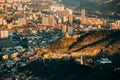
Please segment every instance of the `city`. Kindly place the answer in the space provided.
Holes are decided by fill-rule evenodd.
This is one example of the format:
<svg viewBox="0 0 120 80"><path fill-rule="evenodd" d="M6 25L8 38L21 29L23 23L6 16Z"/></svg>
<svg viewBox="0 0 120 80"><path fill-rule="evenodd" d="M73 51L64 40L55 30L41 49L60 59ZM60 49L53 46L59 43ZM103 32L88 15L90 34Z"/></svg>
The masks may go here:
<svg viewBox="0 0 120 80"><path fill-rule="evenodd" d="M81 8L77 9L78 1L70 0L74 2L69 2L69 0L0 0L0 80L108 80L106 79L113 80L115 76L117 80L119 80L120 66L120 15L119 11L113 11L113 10L106 12L99 9L98 8L94 9L84 7L84 3ZM98 0L92 0L101 5L114 2L116 0L103 0L103 3ZM118 5L120 9L120 1L118 0L117 7ZM83 1L85 0L81 0L81 2Z"/></svg>

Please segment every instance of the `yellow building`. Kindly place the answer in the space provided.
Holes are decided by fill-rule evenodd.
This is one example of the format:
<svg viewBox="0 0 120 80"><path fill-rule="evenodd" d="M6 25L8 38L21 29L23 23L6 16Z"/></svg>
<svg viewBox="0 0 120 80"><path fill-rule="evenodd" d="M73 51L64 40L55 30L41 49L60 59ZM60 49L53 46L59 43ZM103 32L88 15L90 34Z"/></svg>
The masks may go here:
<svg viewBox="0 0 120 80"><path fill-rule="evenodd" d="M7 25L7 27L10 31L12 29L13 25L12 23L11 23Z"/></svg>
<svg viewBox="0 0 120 80"><path fill-rule="evenodd" d="M7 60L9 58L8 54L4 54L6 55L3 55L3 60Z"/></svg>

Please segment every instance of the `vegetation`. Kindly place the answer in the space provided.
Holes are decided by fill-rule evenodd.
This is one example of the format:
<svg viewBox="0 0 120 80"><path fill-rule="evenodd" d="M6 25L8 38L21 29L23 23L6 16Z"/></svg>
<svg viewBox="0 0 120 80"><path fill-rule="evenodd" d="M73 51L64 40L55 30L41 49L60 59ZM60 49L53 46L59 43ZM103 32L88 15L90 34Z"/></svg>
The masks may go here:
<svg viewBox="0 0 120 80"><path fill-rule="evenodd" d="M104 53L110 55L117 54L115 53L120 53L120 30L113 30L109 31L105 30L103 31L92 32L84 33L84 35L83 35L76 40L71 38L64 38L56 41L50 45L50 48L53 52L56 51L58 52L61 51L64 53L72 52L76 52L89 53L87 54L92 55L92 52L94 55L94 51L97 56L97 53L101 50L103 50Z"/></svg>
<svg viewBox="0 0 120 80"><path fill-rule="evenodd" d="M68 61L62 60L63 61L59 60L61 61L57 60L53 60L53 62L51 59L51 62L48 62L48 60L45 60L45 64L43 61L37 60L39 61L34 61L27 65L28 66L23 67L20 69L19 70L20 72L24 72L28 71L32 73L33 76L39 76L40 78L40 80L114 80L115 77L117 79L115 80L119 80L119 76L117 75L120 73L110 71L108 70L102 70L94 69L88 66L82 65L81 65L77 63L73 60L66 60ZM26 73L27 77L28 76L30 75Z"/></svg>

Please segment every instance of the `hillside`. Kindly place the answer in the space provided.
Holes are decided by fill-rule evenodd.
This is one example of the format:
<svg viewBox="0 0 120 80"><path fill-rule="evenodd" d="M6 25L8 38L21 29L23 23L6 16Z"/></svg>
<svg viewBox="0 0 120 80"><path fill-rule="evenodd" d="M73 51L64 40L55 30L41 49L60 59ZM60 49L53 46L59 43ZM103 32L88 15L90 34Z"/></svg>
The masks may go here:
<svg viewBox="0 0 120 80"><path fill-rule="evenodd" d="M120 11L120 0L62 0L62 2L61 3L66 5L67 6L71 6L76 7L77 10L82 9L83 9L83 8L87 10L87 14L88 13L99 11L103 14L101 15L108 16L113 18L117 18L120 19L120 15L119 17ZM111 15L111 12L114 12L114 15Z"/></svg>
<svg viewBox="0 0 120 80"><path fill-rule="evenodd" d="M109 31L105 30L107 31L103 31L91 32L86 33L80 32L81 36L77 38L72 37L66 38L65 37L54 42L47 48L51 49L49 50L57 54L58 53L65 54L63 53L70 54L76 54L76 55L80 54L84 55L91 56L95 55L95 57L89 57L94 59L99 57L100 56L96 57L101 51L102 50L104 55L109 55L111 56L107 56L112 62L112 64L101 64L95 67L93 67L86 65L80 65L80 63L75 61L75 58L65 59L67 58L56 58L40 59L33 61L29 63L25 66L18 68L18 71L21 75L22 73L21 78L24 74L26 76L24 77L29 77L31 75L34 77L39 77L39 79L37 80L114 80L116 77L116 80L120 80L119 79L120 70L116 71L113 70L120 67L120 30L113 30Z"/></svg>
<svg viewBox="0 0 120 80"><path fill-rule="evenodd" d="M36 80L114 80L116 77L116 80L119 80L119 74L120 72L116 72L112 71L109 70L109 67L106 68L108 69L102 70L96 69L96 68L94 69L89 66L81 65L77 63L73 60L64 61L54 60L50 62L47 62L47 60L45 65L42 61L36 60L38 61L34 61L27 65L28 66L23 67L20 69L19 70L20 72L26 76L30 76L31 75L36 77L38 76L41 78ZM27 73L31 72L31 74L29 74ZM22 78L22 75L21 76Z"/></svg>
<svg viewBox="0 0 120 80"><path fill-rule="evenodd" d="M81 55L95 56L99 54L101 50L102 50L105 55L112 55L118 53L120 53L120 31L118 30L113 30L109 31L102 31L92 32L86 33L82 33L81 37L77 38L79 39L69 38L63 38L54 42L50 45L50 49L52 52L59 53L71 53L73 55L79 55L83 54Z"/></svg>

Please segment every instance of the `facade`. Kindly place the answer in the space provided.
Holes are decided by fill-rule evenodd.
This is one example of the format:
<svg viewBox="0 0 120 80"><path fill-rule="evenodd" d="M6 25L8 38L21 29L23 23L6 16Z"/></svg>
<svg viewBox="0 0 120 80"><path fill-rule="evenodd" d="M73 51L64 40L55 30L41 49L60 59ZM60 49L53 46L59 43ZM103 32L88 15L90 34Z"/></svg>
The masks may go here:
<svg viewBox="0 0 120 80"><path fill-rule="evenodd" d="M8 24L7 27L8 29L12 29L13 25L12 23Z"/></svg>
<svg viewBox="0 0 120 80"><path fill-rule="evenodd" d="M48 26L49 24L49 16L43 15L42 18L42 25Z"/></svg>
<svg viewBox="0 0 120 80"><path fill-rule="evenodd" d="M5 6L5 4L6 0L0 0L0 10L4 10Z"/></svg>
<svg viewBox="0 0 120 80"><path fill-rule="evenodd" d="M0 38L8 38L8 31L0 31Z"/></svg>
<svg viewBox="0 0 120 80"><path fill-rule="evenodd" d="M55 21L54 16L50 15L49 18L49 25L51 26L55 26Z"/></svg>
<svg viewBox="0 0 120 80"><path fill-rule="evenodd" d="M86 19L85 16L86 12L85 14L85 9L82 9L81 12L81 22L84 23Z"/></svg>
<svg viewBox="0 0 120 80"><path fill-rule="evenodd" d="M68 19L69 18L68 20L71 25L73 22L73 15L69 15Z"/></svg>
<svg viewBox="0 0 120 80"><path fill-rule="evenodd" d="M120 20L117 20L116 23L117 26L120 27Z"/></svg>
<svg viewBox="0 0 120 80"><path fill-rule="evenodd" d="M61 27L62 31L62 33L66 33L67 29L66 25L62 25Z"/></svg>
<svg viewBox="0 0 120 80"><path fill-rule="evenodd" d="M73 34L73 29L74 31L73 27L68 27L67 30L68 34Z"/></svg>
<svg viewBox="0 0 120 80"><path fill-rule="evenodd" d="M42 25L49 26L55 26L55 21L54 16L50 15L43 15L42 20Z"/></svg>

